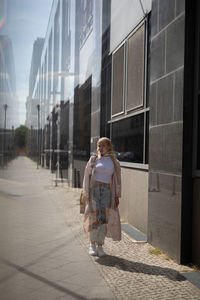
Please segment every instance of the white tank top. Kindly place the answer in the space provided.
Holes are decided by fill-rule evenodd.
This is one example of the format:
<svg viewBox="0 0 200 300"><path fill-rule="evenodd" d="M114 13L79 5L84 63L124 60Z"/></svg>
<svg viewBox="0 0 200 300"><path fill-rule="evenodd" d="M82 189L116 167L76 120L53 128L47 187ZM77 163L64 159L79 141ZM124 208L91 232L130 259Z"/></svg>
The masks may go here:
<svg viewBox="0 0 200 300"><path fill-rule="evenodd" d="M97 160L95 168L95 173L94 177L95 181L106 183L110 183L111 181L111 177L114 171L114 165L112 159L109 157L102 157Z"/></svg>

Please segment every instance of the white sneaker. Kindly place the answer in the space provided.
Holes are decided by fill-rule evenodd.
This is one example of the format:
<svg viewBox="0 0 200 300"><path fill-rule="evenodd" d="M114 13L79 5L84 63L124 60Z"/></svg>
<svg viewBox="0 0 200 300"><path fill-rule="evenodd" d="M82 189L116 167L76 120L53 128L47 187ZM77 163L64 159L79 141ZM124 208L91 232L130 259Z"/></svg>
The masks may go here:
<svg viewBox="0 0 200 300"><path fill-rule="evenodd" d="M107 255L106 254L103 249L102 246L98 246L97 249L97 255L100 257Z"/></svg>
<svg viewBox="0 0 200 300"><path fill-rule="evenodd" d="M96 245L90 244L89 250L89 254L92 256L96 256L97 254L97 252Z"/></svg>

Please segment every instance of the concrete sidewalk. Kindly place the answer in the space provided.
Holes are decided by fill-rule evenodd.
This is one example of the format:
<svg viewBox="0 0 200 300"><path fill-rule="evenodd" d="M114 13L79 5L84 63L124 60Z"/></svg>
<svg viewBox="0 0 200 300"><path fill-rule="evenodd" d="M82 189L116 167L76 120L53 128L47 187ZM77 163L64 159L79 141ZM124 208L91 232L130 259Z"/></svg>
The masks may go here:
<svg viewBox="0 0 200 300"><path fill-rule="evenodd" d="M82 226L83 216L79 214L79 200L80 190L70 188L61 184L55 188L50 170L41 169L37 170L35 163L24 157L19 157L9 165L8 169L0 172L0 274L0 299L4 300L25 299L117 299L140 299L145 300L156 299L160 300L171 299L200 299L200 291L181 274L190 274L191 268L179 265L172 261L153 255L148 250L152 247L147 243L136 243L124 233L121 242L116 242L106 239L105 250L108 256L100 258L88 256L88 241L84 236Z"/></svg>
<svg viewBox="0 0 200 300"><path fill-rule="evenodd" d="M52 185L52 177L49 170L39 169L37 171L35 163L25 157L20 157L11 162L7 170L1 171L0 182L0 299L5 300L33 300L76 299L116 299L97 268L93 263L88 255L74 236L70 228L66 223L64 218L57 206L54 200L59 194Z"/></svg>

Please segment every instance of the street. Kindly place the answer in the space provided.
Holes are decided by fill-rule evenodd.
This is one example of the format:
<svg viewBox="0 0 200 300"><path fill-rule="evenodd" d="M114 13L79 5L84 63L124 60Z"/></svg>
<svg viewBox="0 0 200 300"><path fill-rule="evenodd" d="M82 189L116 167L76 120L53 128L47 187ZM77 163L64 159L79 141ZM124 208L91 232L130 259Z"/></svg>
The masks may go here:
<svg viewBox="0 0 200 300"><path fill-rule="evenodd" d="M155 299L161 300L174 299L200 299L200 290L183 276L183 272L189 273L194 270L185 266L181 266L172 261L153 255L148 250L152 247L147 243L137 243L125 234L120 242L114 242L106 238L105 251L108 255L101 258L88 256L88 241L83 234L82 223L83 216L79 214L79 200L80 190L71 188L60 183L56 188L51 171L41 168L37 169L36 163L24 156L19 156L4 169L0 170L0 296L1 300L29 300L86 299L142 299L146 300Z"/></svg>

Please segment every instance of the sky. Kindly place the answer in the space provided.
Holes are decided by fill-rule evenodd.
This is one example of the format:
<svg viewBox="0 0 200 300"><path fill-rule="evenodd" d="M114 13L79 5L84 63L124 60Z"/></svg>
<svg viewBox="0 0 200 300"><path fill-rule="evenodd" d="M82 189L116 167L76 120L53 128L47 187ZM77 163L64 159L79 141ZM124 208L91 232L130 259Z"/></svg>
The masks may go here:
<svg viewBox="0 0 200 300"><path fill-rule="evenodd" d="M2 27L4 28L0 28L0 34L7 34L10 38L12 40L15 64L16 76L16 90L20 105L20 124L24 124L25 120L26 110L25 105L28 94L29 73L31 64L32 50L34 41L39 37L45 37L52 4L53 0L4 0L8 3L7 12L7 18Z"/></svg>

